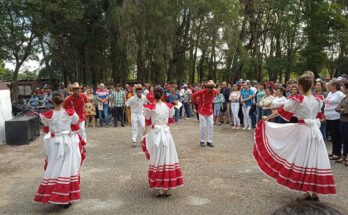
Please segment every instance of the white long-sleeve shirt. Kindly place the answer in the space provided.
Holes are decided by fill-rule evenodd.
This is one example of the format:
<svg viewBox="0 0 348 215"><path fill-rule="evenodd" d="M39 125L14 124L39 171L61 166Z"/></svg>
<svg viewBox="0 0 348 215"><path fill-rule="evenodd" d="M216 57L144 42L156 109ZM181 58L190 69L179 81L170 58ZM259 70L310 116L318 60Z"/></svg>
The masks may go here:
<svg viewBox="0 0 348 215"><path fill-rule="evenodd" d="M135 95L128 100L127 99L126 106L131 108L131 113L136 114L143 114L144 103L145 104L149 103L148 102L147 98L143 95L139 99L137 95Z"/></svg>

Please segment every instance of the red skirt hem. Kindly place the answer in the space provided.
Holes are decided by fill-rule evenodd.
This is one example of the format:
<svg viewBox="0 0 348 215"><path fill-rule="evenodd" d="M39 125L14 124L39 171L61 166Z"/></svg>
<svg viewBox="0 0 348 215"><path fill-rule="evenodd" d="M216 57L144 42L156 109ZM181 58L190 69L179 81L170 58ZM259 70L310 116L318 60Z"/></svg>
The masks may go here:
<svg viewBox="0 0 348 215"><path fill-rule="evenodd" d="M263 172L267 175L275 179L277 183L290 189L305 192L313 192L319 194L336 194L336 190L335 185L334 178L330 170L326 169L322 169L300 167L290 163L286 161L282 160L271 150L265 137L265 122L261 121L258 125L255 131L255 144L253 152L253 155L258 165Z"/></svg>

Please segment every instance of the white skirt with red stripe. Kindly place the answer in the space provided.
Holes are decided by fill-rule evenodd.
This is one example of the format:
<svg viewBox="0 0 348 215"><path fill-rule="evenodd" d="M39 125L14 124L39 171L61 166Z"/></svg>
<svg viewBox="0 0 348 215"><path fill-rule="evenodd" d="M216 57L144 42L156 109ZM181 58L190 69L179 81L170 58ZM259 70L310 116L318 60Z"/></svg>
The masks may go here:
<svg viewBox="0 0 348 215"><path fill-rule="evenodd" d="M78 134L68 135L70 134L64 133L52 137L49 132L44 138L47 160L47 167L41 183L34 198L34 202L60 204L66 204L80 200L80 180L79 171L81 163L80 138Z"/></svg>
<svg viewBox="0 0 348 215"><path fill-rule="evenodd" d="M302 124L289 123L287 124L280 124L262 121L259 123L255 132L255 144L253 153L254 157L262 171L267 175L275 179L277 183L293 190L305 192L312 192L318 194L336 194L335 184L329 161L326 147L322 135L319 129L321 123L317 120L309 120Z"/></svg>
<svg viewBox="0 0 348 215"><path fill-rule="evenodd" d="M183 177L176 150L175 144L168 126L155 126L149 133L144 136L142 143L142 148L146 155L146 156L150 161L148 173L148 177L149 185L150 189L165 189L163 190L173 189L184 185Z"/></svg>

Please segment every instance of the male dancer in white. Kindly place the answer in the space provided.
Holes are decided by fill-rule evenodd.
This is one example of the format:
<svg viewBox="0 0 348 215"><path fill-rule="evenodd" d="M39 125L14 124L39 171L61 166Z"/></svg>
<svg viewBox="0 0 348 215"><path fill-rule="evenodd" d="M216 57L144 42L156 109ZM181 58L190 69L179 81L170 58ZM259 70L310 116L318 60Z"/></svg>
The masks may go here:
<svg viewBox="0 0 348 215"><path fill-rule="evenodd" d="M131 119L132 139L132 146L135 148L137 146L137 142L142 136L144 132L145 128L145 119L143 113L144 104L148 104L148 100L146 98L142 93L142 85L140 84L134 86L136 94L127 101L126 104L127 107L130 107L131 111Z"/></svg>

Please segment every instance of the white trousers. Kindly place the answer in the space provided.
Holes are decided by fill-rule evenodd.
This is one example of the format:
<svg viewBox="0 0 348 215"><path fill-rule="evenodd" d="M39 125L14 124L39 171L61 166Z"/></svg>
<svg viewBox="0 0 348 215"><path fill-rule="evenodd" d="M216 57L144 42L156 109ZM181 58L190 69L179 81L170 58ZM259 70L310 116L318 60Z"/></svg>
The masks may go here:
<svg viewBox="0 0 348 215"><path fill-rule="evenodd" d="M249 113L250 112L251 106L245 106L247 107L242 106L243 116L244 128L252 128L251 116L250 118Z"/></svg>
<svg viewBox="0 0 348 215"><path fill-rule="evenodd" d="M82 121L81 123L80 121L79 127L80 125L80 129L79 133L83 140L87 143L87 138L85 124L86 121Z"/></svg>
<svg viewBox="0 0 348 215"><path fill-rule="evenodd" d="M213 143L213 115L208 116L204 116L200 114L199 114L200 132L200 142L205 142L205 137L206 131L207 129L207 142Z"/></svg>
<svg viewBox="0 0 348 215"><path fill-rule="evenodd" d="M137 140L140 140L143 135L145 128L145 118L143 114L139 114L131 113L131 124L132 136L132 140L133 142L137 142Z"/></svg>
<svg viewBox="0 0 348 215"><path fill-rule="evenodd" d="M238 116L240 105L240 103L238 102L234 102L232 103L231 104L231 109L233 117L234 126L240 126L240 120Z"/></svg>

